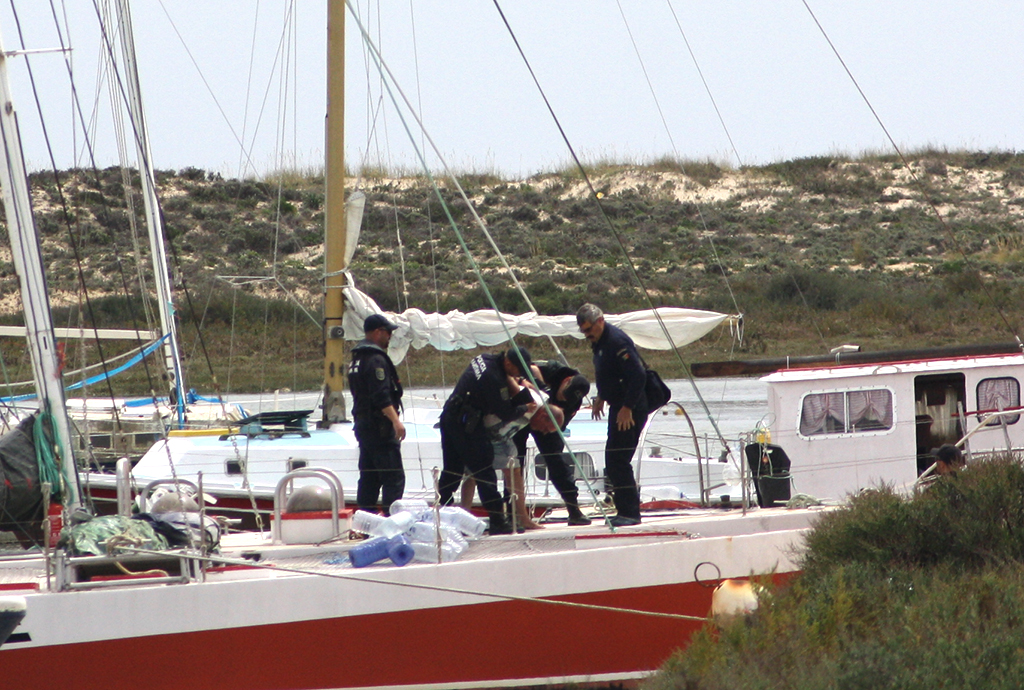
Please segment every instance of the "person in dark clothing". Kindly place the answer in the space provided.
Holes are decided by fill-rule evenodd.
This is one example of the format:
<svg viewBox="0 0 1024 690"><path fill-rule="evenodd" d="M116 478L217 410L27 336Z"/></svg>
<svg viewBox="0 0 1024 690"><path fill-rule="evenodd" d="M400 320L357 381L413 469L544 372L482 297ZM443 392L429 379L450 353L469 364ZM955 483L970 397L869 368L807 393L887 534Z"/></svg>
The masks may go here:
<svg viewBox="0 0 1024 690"><path fill-rule="evenodd" d="M645 393L646 373L632 339L618 328L606 323L601 308L587 302L578 310L576 318L580 330L591 344L598 396L593 401L593 417L600 420L604 411L604 404L608 402L608 433L605 456L605 473L617 512L610 522L614 527L640 524L640 507L639 494L631 463L649 414Z"/></svg>
<svg viewBox="0 0 1024 690"><path fill-rule="evenodd" d="M568 522L570 526L590 525L591 520L583 515L578 505L578 489L575 482L574 469L570 459L563 454L564 444L562 437L557 431L542 433L534 429L526 428L517 433L514 440L521 464L525 458L527 439L532 434L538 448L538 457L546 464L548 476L565 503L569 515ZM539 375L538 380L548 391L547 405L561 408L564 417L560 427L564 431L579 409L590 388L590 383L582 374L558 360L535 362L534 369Z"/></svg>
<svg viewBox="0 0 1024 690"><path fill-rule="evenodd" d="M352 361L348 370L348 379L353 398L354 432L360 447L359 462L360 476L357 491L357 505L362 510L374 511L382 494L381 504L385 515L389 514L391 504L403 496L405 481L400 445L407 433L399 415L403 390L395 367L386 351L392 334L397 327L380 314L373 314L364 320L364 339L353 348Z"/></svg>
<svg viewBox="0 0 1024 690"><path fill-rule="evenodd" d="M494 451L492 441L483 422L483 417L491 414L503 422L510 421L536 409L536 403L516 404L521 387L517 381L525 376L531 361L528 352L522 348L512 348L504 353L480 355L474 358L458 380L441 413L440 422L443 468L439 482L439 500L442 505L452 505L452 495L459 485L465 473L474 479L481 503L490 516L490 534L511 534L511 526L504 517L502 496L497 487L497 476L493 466Z"/></svg>

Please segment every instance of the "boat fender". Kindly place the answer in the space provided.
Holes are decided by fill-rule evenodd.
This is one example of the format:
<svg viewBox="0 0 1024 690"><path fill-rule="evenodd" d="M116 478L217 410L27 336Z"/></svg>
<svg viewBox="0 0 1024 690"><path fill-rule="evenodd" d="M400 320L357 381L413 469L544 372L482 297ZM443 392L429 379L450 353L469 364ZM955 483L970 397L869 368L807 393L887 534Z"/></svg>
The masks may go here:
<svg viewBox="0 0 1024 690"><path fill-rule="evenodd" d="M711 617L721 624L738 616L744 616L756 610L758 606L758 597L754 586L751 582L729 579L725 579L714 591L712 596Z"/></svg>
<svg viewBox="0 0 1024 690"><path fill-rule="evenodd" d="M287 501L285 512L289 513L330 511L332 506L330 493L326 487L315 485L306 485L298 488L290 495Z"/></svg>

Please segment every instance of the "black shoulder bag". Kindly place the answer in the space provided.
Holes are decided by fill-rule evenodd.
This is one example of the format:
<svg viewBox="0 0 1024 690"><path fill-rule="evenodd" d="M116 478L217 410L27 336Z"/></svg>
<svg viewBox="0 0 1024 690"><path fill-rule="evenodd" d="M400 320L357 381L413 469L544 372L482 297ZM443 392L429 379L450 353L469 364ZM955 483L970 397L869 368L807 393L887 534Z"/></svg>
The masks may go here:
<svg viewBox="0 0 1024 690"><path fill-rule="evenodd" d="M661 378L659 374L648 366L641 356L640 359L645 371L645 395L647 399L648 408L651 412L665 405L671 399L671 391Z"/></svg>

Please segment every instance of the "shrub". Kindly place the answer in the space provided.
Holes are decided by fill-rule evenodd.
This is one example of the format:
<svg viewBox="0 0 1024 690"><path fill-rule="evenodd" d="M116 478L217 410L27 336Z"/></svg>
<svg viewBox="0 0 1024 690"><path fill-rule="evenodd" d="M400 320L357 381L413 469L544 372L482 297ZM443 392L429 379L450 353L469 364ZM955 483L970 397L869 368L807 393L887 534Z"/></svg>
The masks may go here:
<svg viewBox="0 0 1024 690"><path fill-rule="evenodd" d="M1017 687L1024 671L1020 642L1024 617L1024 471L1018 458L1004 457L972 464L953 477L946 477L909 499L885 487L855 496L847 507L825 514L807 538L802 573L787 587L766 592L756 613L717 630L707 627L693 638L690 648L672 657L660 674L643 686L649 690L684 688L691 690L801 688Z"/></svg>

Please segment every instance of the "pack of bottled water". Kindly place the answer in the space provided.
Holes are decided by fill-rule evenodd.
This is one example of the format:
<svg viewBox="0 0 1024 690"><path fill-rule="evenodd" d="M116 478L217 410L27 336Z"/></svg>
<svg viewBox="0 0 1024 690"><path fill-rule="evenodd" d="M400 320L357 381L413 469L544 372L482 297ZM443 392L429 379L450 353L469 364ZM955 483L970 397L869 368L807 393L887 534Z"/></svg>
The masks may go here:
<svg viewBox="0 0 1024 690"><path fill-rule="evenodd" d="M434 563L453 561L469 547L468 540L479 538L486 529L486 523L462 508L447 506L436 511L421 499L406 499L392 504L390 517L386 517L358 509L352 516L351 530L375 538L350 550L350 561L357 567L368 565L390 556L395 565L403 565L410 560ZM401 557L396 559L394 552L401 545Z"/></svg>

